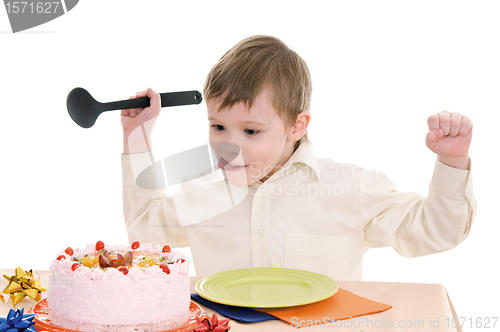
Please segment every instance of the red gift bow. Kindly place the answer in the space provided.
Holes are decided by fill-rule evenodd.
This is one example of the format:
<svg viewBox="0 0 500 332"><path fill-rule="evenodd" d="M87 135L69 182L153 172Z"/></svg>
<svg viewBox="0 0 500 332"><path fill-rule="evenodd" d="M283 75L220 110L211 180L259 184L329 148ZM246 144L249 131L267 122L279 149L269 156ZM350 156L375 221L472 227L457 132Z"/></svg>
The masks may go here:
<svg viewBox="0 0 500 332"><path fill-rule="evenodd" d="M210 331L217 332L227 332L232 327L228 325L230 320L231 319L226 319L218 320L217 314L213 314L212 318L210 321L206 318L202 319L200 317L196 317L197 321L199 325L194 329L193 328L193 332L206 332Z"/></svg>

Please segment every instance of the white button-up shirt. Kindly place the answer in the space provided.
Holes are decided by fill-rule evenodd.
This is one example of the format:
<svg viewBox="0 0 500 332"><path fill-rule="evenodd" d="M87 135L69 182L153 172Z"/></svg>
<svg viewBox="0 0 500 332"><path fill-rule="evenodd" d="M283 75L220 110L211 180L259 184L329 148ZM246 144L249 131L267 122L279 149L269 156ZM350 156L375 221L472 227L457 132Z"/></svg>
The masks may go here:
<svg viewBox="0 0 500 332"><path fill-rule="evenodd" d="M303 141L284 166L264 183L258 181L246 187L234 187L226 180L222 170L209 170L205 175L184 183L170 196L162 189L145 189L136 185L136 176L153 163L150 153L122 155L124 218L130 242L138 240L155 244L168 244L172 247L190 246L197 275L202 277L225 270L254 267L284 267L318 272L337 280L361 280L363 255L368 248L391 247L404 257L412 257L441 252L455 247L468 236L476 211L470 171L448 167L437 160L427 198L415 193L398 192L396 187L383 173L348 164L336 162L328 158L317 159L310 145Z"/></svg>

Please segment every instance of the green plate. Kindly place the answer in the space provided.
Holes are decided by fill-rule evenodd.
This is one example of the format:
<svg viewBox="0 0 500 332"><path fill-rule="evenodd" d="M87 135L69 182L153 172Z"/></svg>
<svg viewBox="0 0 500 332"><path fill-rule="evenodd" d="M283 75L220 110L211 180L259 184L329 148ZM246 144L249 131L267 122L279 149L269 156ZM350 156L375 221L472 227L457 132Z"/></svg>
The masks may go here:
<svg viewBox="0 0 500 332"><path fill-rule="evenodd" d="M313 303L329 298L337 292L339 288L338 284L330 278L320 274L301 270L278 268L251 268L245 269L232 270L214 274L201 279L196 285L195 290L202 297L211 301L223 304L245 307L260 308L268 308L289 307Z"/></svg>

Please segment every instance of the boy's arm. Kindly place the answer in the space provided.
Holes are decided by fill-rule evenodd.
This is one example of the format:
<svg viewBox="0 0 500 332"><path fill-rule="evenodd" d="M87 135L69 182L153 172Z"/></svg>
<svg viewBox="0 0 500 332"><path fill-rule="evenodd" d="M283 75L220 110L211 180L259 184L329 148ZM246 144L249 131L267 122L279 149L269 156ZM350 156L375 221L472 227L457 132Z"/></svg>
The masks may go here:
<svg viewBox="0 0 500 332"><path fill-rule="evenodd" d="M449 250L467 238L474 219L477 205L472 190L471 165L468 156L472 133L472 122L467 118L455 113L442 112L428 118L429 130L426 140L427 147L438 154L428 196L424 197L414 193L398 193L395 185L382 173L371 173L361 177L360 181L365 189L365 194L360 196L360 208L365 221L365 242L367 247L393 247L397 252L406 257L414 257Z"/></svg>
<svg viewBox="0 0 500 332"><path fill-rule="evenodd" d="M123 185L123 212L128 235L130 242L138 240L160 245L167 244L173 247L179 247L188 246L186 231L180 227L179 222L172 198L166 195L163 189L148 189L137 185L136 180L140 173L155 162L151 152L151 140L153 128L160 113L161 103L159 94L150 88L145 91L139 92L130 98L142 97L146 96L150 98L150 106L143 109L129 109L121 111L121 122L123 129L123 142L124 152L121 157ZM143 182L153 183L155 178L147 179L142 178Z"/></svg>
<svg viewBox="0 0 500 332"><path fill-rule="evenodd" d="M398 192L396 186L383 173L368 172L360 178L360 182L364 189L364 193L359 196L361 212L365 221L365 246L370 248L387 247L392 247L400 254L405 257L413 257L446 251L453 248L465 240L468 236L475 217L477 205L473 193L471 171L455 169L445 165L437 159L427 198L416 193Z"/></svg>
<svg viewBox="0 0 500 332"><path fill-rule="evenodd" d="M180 227L179 220L177 215L172 197L168 196L163 189L149 189L140 187L136 183L137 176L146 168L152 165L150 152L146 152L132 155L122 154L121 159L122 167L123 189L123 210L125 223L130 243L137 240L160 245L167 244L173 247L184 247L188 246L187 235L185 228ZM143 177L143 181L149 183L154 183L156 179L146 180Z"/></svg>

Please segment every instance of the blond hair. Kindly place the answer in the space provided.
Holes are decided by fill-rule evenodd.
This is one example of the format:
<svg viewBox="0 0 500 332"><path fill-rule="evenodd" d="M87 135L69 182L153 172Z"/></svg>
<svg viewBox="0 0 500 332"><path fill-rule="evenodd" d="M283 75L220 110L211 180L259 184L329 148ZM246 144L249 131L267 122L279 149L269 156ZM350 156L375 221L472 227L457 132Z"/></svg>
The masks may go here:
<svg viewBox="0 0 500 332"><path fill-rule="evenodd" d="M270 100L278 115L285 122L286 128L291 128L295 123L300 112L309 111L312 91L312 84L309 70L306 63L298 54L279 39L269 36L257 35L244 39L231 48L213 67L207 76L204 87L204 95L206 100L221 99L219 111L243 101L250 108L254 99L267 87L270 92ZM306 130L304 137L306 141L310 143ZM296 150L301 140L295 143Z"/></svg>

